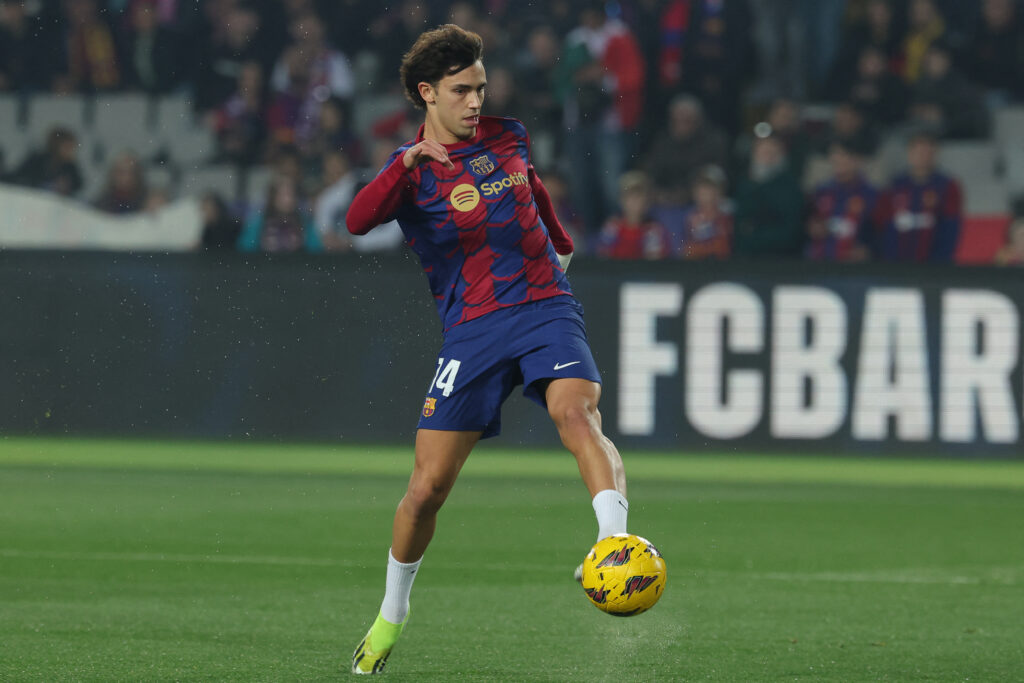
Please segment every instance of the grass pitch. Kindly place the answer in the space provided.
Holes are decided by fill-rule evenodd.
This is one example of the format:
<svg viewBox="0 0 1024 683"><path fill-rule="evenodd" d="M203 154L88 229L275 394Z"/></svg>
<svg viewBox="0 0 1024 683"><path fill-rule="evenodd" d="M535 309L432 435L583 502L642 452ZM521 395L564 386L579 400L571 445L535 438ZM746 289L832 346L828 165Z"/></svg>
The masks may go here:
<svg viewBox="0 0 1024 683"><path fill-rule="evenodd" d="M1024 656L1024 463L627 454L632 530L650 538L666 556L669 575L664 598L651 612L629 619L610 618L589 605L570 575L597 532L586 494L568 454L481 449L474 453L444 511L415 588L409 624L388 665L387 679L509 681L1020 680ZM0 439L0 680L331 680L347 678L348 658L379 607L392 514L411 467L411 449L16 439Z"/></svg>

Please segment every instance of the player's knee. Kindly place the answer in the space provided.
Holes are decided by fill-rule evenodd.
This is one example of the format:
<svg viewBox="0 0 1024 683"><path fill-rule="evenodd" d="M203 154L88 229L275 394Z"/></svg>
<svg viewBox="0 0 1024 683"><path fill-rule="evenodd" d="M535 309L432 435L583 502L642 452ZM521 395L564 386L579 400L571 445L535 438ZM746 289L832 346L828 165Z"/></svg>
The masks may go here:
<svg viewBox="0 0 1024 683"><path fill-rule="evenodd" d="M433 516L442 506L446 499L451 487L445 483L437 481L425 481L411 485L406 495L406 503L411 514L417 518Z"/></svg>
<svg viewBox="0 0 1024 683"><path fill-rule="evenodd" d="M590 432L596 430L599 423L599 415L596 405L588 402L578 401L565 403L550 410L551 416L563 438L572 435Z"/></svg>

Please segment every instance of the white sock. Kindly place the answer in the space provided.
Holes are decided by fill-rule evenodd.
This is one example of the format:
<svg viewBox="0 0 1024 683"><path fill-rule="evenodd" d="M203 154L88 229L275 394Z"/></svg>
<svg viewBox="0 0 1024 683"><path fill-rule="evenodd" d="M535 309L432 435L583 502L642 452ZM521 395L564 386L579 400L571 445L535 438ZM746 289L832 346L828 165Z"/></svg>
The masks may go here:
<svg viewBox="0 0 1024 683"><path fill-rule="evenodd" d="M628 502L619 492L613 489L599 491L594 497L592 503L599 524L598 540L620 533L626 533L627 527Z"/></svg>
<svg viewBox="0 0 1024 683"><path fill-rule="evenodd" d="M403 623L409 611L409 599L414 579L423 558L413 563L400 563L392 556L389 548L385 596L380 609L380 614L386 621L396 624Z"/></svg>

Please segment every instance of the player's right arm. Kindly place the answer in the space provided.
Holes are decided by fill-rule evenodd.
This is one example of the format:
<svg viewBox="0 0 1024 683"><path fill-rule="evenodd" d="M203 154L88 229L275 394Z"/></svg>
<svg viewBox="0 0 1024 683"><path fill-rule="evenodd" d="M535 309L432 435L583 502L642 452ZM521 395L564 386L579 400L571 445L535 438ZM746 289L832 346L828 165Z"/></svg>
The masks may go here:
<svg viewBox="0 0 1024 683"><path fill-rule="evenodd" d="M394 158L392 162L356 195L349 208L346 218L346 226L351 234L362 235L367 233L376 226L390 220L412 190L409 174L419 165L433 160L441 163L450 169L454 168L443 145L432 140L422 140Z"/></svg>

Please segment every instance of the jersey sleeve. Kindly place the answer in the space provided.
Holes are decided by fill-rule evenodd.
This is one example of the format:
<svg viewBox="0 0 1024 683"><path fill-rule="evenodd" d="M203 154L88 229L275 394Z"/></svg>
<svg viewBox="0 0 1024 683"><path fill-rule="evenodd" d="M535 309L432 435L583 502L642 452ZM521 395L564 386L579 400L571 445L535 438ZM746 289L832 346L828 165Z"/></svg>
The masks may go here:
<svg viewBox="0 0 1024 683"><path fill-rule="evenodd" d="M550 238L558 254L564 255L572 253L574 249L573 240L557 218L551 198L532 165L528 166L528 177L532 192L541 218L548 230Z"/></svg>
<svg viewBox="0 0 1024 683"><path fill-rule="evenodd" d="M523 123L515 119L509 119L514 125L515 132L525 140L528 158L527 169L529 182L539 214L547 229L552 243L557 253L561 255L571 254L574 249L573 240L558 219L550 196L540 179L533 165L530 150L530 137Z"/></svg>
<svg viewBox="0 0 1024 683"><path fill-rule="evenodd" d="M413 188L409 173L402 160L404 152L401 148L393 157L390 163L368 184L356 195L349 207L346 217L346 226L351 234L362 235L367 233L376 226L391 220L396 212L409 195Z"/></svg>

